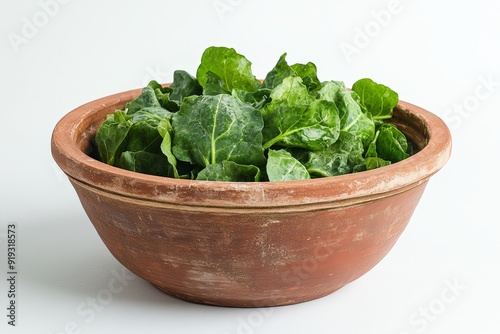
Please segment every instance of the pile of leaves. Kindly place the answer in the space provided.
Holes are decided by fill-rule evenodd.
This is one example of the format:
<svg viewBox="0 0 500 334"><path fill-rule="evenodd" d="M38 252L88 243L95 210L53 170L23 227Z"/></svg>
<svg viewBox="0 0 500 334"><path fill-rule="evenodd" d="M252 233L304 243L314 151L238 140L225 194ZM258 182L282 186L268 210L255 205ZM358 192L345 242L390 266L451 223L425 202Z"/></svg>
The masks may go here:
<svg viewBox="0 0 500 334"><path fill-rule="evenodd" d="M99 158L102 162L132 171L175 178L220 181L282 181L332 176L369 170L400 161L411 155L411 146L401 131L386 121L392 117L393 108L398 104L398 94L389 88L370 79L357 80L349 91L342 81L319 81L314 63L288 65L284 53L262 82L252 74L251 62L231 48L221 47L209 47L204 52L195 77L185 71L175 71L172 85L165 87L152 80L138 97L125 105L124 109L109 115L97 131L95 139Z"/></svg>

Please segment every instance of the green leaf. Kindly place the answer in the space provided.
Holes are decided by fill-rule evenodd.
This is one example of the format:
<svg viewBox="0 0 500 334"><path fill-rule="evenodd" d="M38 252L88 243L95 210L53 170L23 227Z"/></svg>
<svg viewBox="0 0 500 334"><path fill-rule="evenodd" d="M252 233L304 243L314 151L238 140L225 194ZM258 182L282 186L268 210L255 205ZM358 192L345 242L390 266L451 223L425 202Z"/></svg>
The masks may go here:
<svg viewBox="0 0 500 334"><path fill-rule="evenodd" d="M377 158L383 161L372 160L370 166L367 164L367 168L374 166L383 166L385 162L397 162L407 158L410 154L407 152L411 152L411 147L403 133L397 129L397 127L392 124L386 123L377 123L377 131L373 140L368 147L365 153L365 157L368 161L369 158Z"/></svg>
<svg viewBox="0 0 500 334"><path fill-rule="evenodd" d="M356 173L360 172L365 171L367 170L366 161L366 160L361 163L353 167L353 171L351 172Z"/></svg>
<svg viewBox="0 0 500 334"><path fill-rule="evenodd" d="M286 147L294 147L305 148L311 150L323 150L335 142L339 135L339 125L340 125L337 108L334 103L324 100L317 100L307 105L295 106L279 105L263 117L265 126L263 132L265 142L263 146L265 149L276 145Z"/></svg>
<svg viewBox="0 0 500 334"><path fill-rule="evenodd" d="M170 93L165 93L158 89L156 89L155 92L157 99L161 106L163 108L169 111L170 112L175 112L179 110L180 106L179 102L174 100L170 100ZM146 107L142 109L153 108L155 107L153 107Z"/></svg>
<svg viewBox="0 0 500 334"><path fill-rule="evenodd" d="M364 114L369 114L371 115L365 105L362 103L361 98L357 93L351 90L350 92L351 96L353 99L359 106L361 110ZM381 120L376 120L371 117L373 120L374 123L378 122Z"/></svg>
<svg viewBox="0 0 500 334"><path fill-rule="evenodd" d="M372 141L367 148L364 155L366 159L367 158L374 157L378 157L377 148L377 142L380 131L377 129L376 133Z"/></svg>
<svg viewBox="0 0 500 334"><path fill-rule="evenodd" d="M125 105L125 110L127 110L127 114L130 115L134 114L138 110L148 107L162 107L156 96L155 89L151 86L157 86L153 83L152 85L150 82L150 86L145 87L140 95L135 99L131 101Z"/></svg>
<svg viewBox="0 0 500 334"><path fill-rule="evenodd" d="M275 66L266 76L261 86L261 87L266 88L273 89L282 83L285 78L292 77L298 77L302 79L302 82L310 92L315 89L321 84L317 76L317 70L316 65L310 62L303 64L298 64L288 65L286 58L287 54L285 52L279 59Z"/></svg>
<svg viewBox="0 0 500 334"><path fill-rule="evenodd" d="M127 135L132 125L130 118L125 111L117 110L114 114L110 114L100 127L96 133L95 139L99 154L100 160L113 166L118 156L123 152Z"/></svg>
<svg viewBox="0 0 500 334"><path fill-rule="evenodd" d="M223 83L226 92L230 92L234 89L239 89L253 92L260 86L260 82L256 79L251 70L251 62L247 60L244 56L239 54L233 48L219 47L209 47L204 52L201 59L201 63L198 68L196 76L199 83L205 88L208 78L207 73L211 72L221 79Z"/></svg>
<svg viewBox="0 0 500 334"><path fill-rule="evenodd" d="M348 132L342 131L341 130L339 138L334 144L327 149L322 151L314 152L309 152L309 158L305 165L309 173L313 177L322 177L340 175L353 172L354 166L364 163L363 155L364 149L360 138Z"/></svg>
<svg viewBox="0 0 500 334"><path fill-rule="evenodd" d="M267 74L263 82L261 87L264 88L273 89L282 83L285 78L292 76L296 76L296 72L289 66L285 58L287 54L285 52L279 59L277 63L273 69Z"/></svg>
<svg viewBox="0 0 500 334"><path fill-rule="evenodd" d="M298 77L288 77L283 79L282 83L275 87L271 92L271 96L273 103L280 104L285 104L290 106L305 105L309 104L315 100L314 96L311 96L306 86L302 84L302 79Z"/></svg>
<svg viewBox="0 0 500 334"><path fill-rule="evenodd" d="M173 146L172 150L177 159L188 162L200 164L204 167L227 160L246 165L262 165L265 159L263 154L262 139L263 118L260 112L251 106L230 95L223 94L214 96L185 97L179 112L174 115L172 123L174 134Z"/></svg>
<svg viewBox="0 0 500 334"><path fill-rule="evenodd" d="M302 78L303 84L307 87L309 91L312 91L319 87L321 83L320 82L317 76L317 69L315 64L309 62L305 64L300 64L298 63L291 66L291 68L295 71L296 75Z"/></svg>
<svg viewBox="0 0 500 334"><path fill-rule="evenodd" d="M362 103L372 115L373 119L387 119L392 117L392 113L399 100L398 94L385 85L379 84L368 78L357 80L351 89L358 94Z"/></svg>
<svg viewBox="0 0 500 334"><path fill-rule="evenodd" d="M370 170L385 166L389 165L392 163L389 161L387 161L383 159L375 157L370 157L366 159L366 170Z"/></svg>
<svg viewBox="0 0 500 334"><path fill-rule="evenodd" d="M368 115L364 113L359 105L352 96L351 92L347 90L343 82L334 81L322 82L320 89L317 92L318 98L324 99L335 103L339 111L340 123L340 130L349 132L361 138L364 147L367 147L374 137L375 131L375 125L369 114Z"/></svg>
<svg viewBox="0 0 500 334"><path fill-rule="evenodd" d="M260 181L260 177L261 173L259 168L253 165L243 165L235 163L231 161L222 161L222 162L215 164L210 165L205 168L199 172L196 179L198 180L217 181L228 181L233 182L237 181L244 182L256 182Z"/></svg>
<svg viewBox="0 0 500 334"><path fill-rule="evenodd" d="M278 181L295 180L310 179L310 176L305 166L303 165L288 152L284 149L278 150L274 150L270 149L268 152L268 159L266 167L266 170L269 180L273 182Z"/></svg>
<svg viewBox="0 0 500 334"><path fill-rule="evenodd" d="M398 95L390 89L369 79L358 80L349 91L341 81L319 82L315 63L288 65L285 52L261 84L252 73L250 61L233 49L224 47L209 47L204 51L195 77L184 71L175 71L172 84L168 88L153 80L144 88L138 97L126 104L125 108L109 115L97 132L95 139L100 160L106 163L139 172L178 178L235 181L283 180L330 176L373 169L404 159L413 153L411 144L396 127L384 121L392 116L392 111L398 102Z"/></svg>
<svg viewBox="0 0 500 334"><path fill-rule="evenodd" d="M243 102L251 104L254 108L259 109L263 108L267 103L271 102L271 90L266 88L260 88L254 92L250 92L242 90L238 90L234 89L232 92L232 96L236 97Z"/></svg>
<svg viewBox="0 0 500 334"><path fill-rule="evenodd" d="M142 122L146 122L152 126L156 127L162 119L169 119L169 120L173 117L174 113L170 112L163 108L159 107L147 107L137 111L132 115L131 120L133 123Z"/></svg>
<svg viewBox="0 0 500 334"><path fill-rule="evenodd" d="M175 112L179 110L179 102L171 100L170 95L172 93L172 89L169 87L164 87L154 80L151 80L147 87L151 88L154 92L157 100L161 107L171 112ZM156 106L145 106L141 109L150 108L156 108ZM132 112L135 114L136 111Z"/></svg>
<svg viewBox="0 0 500 334"><path fill-rule="evenodd" d="M172 151L172 132L173 132L171 124L168 119L164 119L159 122L157 128L158 132L163 139L160 145L161 152L167 157L168 162L172 167L172 173L175 178L180 178L177 168L177 160L174 155Z"/></svg>
<svg viewBox="0 0 500 334"><path fill-rule="evenodd" d="M392 162L394 163L402 160L407 158L409 155L407 152L408 148L408 144L406 138L402 132L397 129L397 127L391 124L385 124L379 128L380 133L377 139L376 144L378 157Z"/></svg>
<svg viewBox="0 0 500 334"><path fill-rule="evenodd" d="M203 93L203 89L196 79L196 78L189 74L188 72L180 70L174 71L173 81L169 88L173 91L170 94L170 99L175 100L180 104L184 97L195 95L200 95Z"/></svg>
<svg viewBox="0 0 500 334"><path fill-rule="evenodd" d="M323 177L346 174L352 172L352 167L348 163L348 155L341 153L330 153L327 151L322 151L320 152L311 152L309 161L304 165L311 176L312 177Z"/></svg>
<svg viewBox="0 0 500 334"><path fill-rule="evenodd" d="M146 121L142 121L133 123L127 135L127 142L126 151L136 152L140 151L144 151L152 153L160 153L160 144L162 139L157 130L156 124L152 125Z"/></svg>
<svg viewBox="0 0 500 334"><path fill-rule="evenodd" d="M142 173L160 176L170 176L170 172L169 172L171 168L165 156L144 151L133 152L129 151L124 151L121 155L118 161L117 166L118 167L132 171Z"/></svg>
<svg viewBox="0 0 500 334"><path fill-rule="evenodd" d="M225 82L216 74L210 71L209 70L206 74L206 82L203 90L203 94L208 95L229 94L230 94L230 92L226 86Z"/></svg>
<svg viewBox="0 0 500 334"><path fill-rule="evenodd" d="M309 93L307 89L302 83L302 79L298 77L289 77L282 80L284 81L271 92L272 102L266 105L262 111L264 119L264 127L263 131L264 143L263 147L266 149L274 145L289 147L299 147L314 150L321 150L326 148L335 142L339 136L340 122L337 108L334 103L324 100L316 100Z"/></svg>

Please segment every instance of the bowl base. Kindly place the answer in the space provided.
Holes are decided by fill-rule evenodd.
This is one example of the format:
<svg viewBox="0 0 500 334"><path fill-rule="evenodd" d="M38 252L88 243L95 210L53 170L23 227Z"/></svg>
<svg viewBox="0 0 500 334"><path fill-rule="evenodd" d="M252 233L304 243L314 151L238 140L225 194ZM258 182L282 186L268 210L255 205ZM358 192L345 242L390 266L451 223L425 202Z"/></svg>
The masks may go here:
<svg viewBox="0 0 500 334"><path fill-rule="evenodd" d="M321 298L330 295L341 288L337 288L327 292L316 295L300 296L286 297L286 296L262 298L253 298L250 296L233 296L232 298L226 297L215 298L211 296L207 298L186 293L173 292L171 289L165 288L159 285L150 283L155 287L161 291L173 297L189 302L197 304L222 307L245 308L250 308L271 307L292 305L306 302Z"/></svg>

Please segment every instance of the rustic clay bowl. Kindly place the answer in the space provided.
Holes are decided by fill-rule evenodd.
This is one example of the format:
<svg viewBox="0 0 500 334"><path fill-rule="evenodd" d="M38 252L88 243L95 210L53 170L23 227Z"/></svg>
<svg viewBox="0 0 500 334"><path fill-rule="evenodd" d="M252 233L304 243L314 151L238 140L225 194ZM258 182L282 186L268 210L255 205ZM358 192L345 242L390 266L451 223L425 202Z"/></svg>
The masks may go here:
<svg viewBox="0 0 500 334"><path fill-rule="evenodd" d="M136 173L110 166L92 158L92 141L97 129L107 116L140 94L141 90L132 90L100 99L77 108L62 118L55 128L52 137L52 152L54 159L72 183L88 216L108 249L125 267L167 293L192 302L237 307L254 307L284 305L307 301L327 295L365 274L389 252L407 225L430 177L447 162L451 151L451 134L441 119L431 113L409 103L401 102L394 111L393 123L408 136L418 152L406 160L379 169L347 175L300 181L245 183L181 180Z"/></svg>

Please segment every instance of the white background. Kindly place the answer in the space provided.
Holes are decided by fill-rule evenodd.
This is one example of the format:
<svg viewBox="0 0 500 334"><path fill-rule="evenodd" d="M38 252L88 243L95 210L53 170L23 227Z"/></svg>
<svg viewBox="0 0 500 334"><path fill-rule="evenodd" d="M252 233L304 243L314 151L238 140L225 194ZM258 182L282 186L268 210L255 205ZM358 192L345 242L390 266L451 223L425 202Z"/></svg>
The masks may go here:
<svg viewBox="0 0 500 334"><path fill-rule="evenodd" d="M496 0L460 1L405 0L319 1L236 0L138 1L56 0L2 1L0 13L0 111L0 243L0 333L225 333L386 333L390 334L445 333L500 334L500 260L500 231L498 218L500 93L500 2ZM84 213L73 189L50 155L50 133L58 120L75 107L101 97L145 85L151 79L169 82L175 69L183 69L195 74L202 51L212 45L233 47L253 62L253 72L261 79L285 51L289 62L316 62L321 80L344 80L349 87L358 78L370 77L397 90L401 99L421 106L442 117L452 130L454 146L451 160L431 181L410 223L391 253L369 273L333 294L311 302L285 307L262 309L231 309L191 304L163 294L139 278L124 279L120 291L109 296L109 284L123 268L106 249ZM18 224L18 315L16 328L7 325L6 224Z"/></svg>

